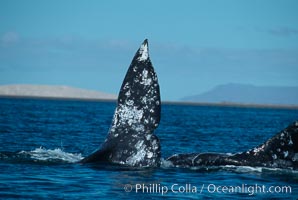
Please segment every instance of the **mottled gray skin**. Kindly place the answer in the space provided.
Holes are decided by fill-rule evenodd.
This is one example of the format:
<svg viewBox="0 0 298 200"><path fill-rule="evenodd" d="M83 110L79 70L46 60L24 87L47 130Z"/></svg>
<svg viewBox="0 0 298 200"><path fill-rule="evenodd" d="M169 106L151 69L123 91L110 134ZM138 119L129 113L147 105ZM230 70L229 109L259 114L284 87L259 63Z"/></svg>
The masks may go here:
<svg viewBox="0 0 298 200"><path fill-rule="evenodd" d="M137 167L155 167L160 165L160 159L161 155L160 150L160 145L158 137L154 134L154 130L159 126L161 108L160 103L160 91L157 77L148 54L148 42L145 40L135 55L129 68L122 84L118 98L118 103L110 129L106 139L99 149L95 152L81 161L82 163L99 162L107 162Z"/></svg>
<svg viewBox="0 0 298 200"><path fill-rule="evenodd" d="M200 153L178 154L172 156L166 159L167 161L171 161L174 166L179 167L186 167L209 166L222 166L226 165L243 166L264 167L273 168L277 168L298 169L298 120L285 129L267 141L263 144L248 151L242 153L238 153L231 155L227 154L209 153Z"/></svg>
<svg viewBox="0 0 298 200"><path fill-rule="evenodd" d="M82 163L101 162L106 162L136 167L155 167L160 165L161 160L160 145L158 137L154 134L154 130L159 126L161 108L160 103L160 94L158 81L148 54L148 44L146 39L135 55L122 84L118 99L118 103L110 129L106 139L99 149L92 154L81 161ZM171 162L174 166L179 167L216 166L232 165L237 166L245 166L279 168L298 169L298 121L297 121L261 145L246 152L233 154L205 153L176 154L166 159Z"/></svg>

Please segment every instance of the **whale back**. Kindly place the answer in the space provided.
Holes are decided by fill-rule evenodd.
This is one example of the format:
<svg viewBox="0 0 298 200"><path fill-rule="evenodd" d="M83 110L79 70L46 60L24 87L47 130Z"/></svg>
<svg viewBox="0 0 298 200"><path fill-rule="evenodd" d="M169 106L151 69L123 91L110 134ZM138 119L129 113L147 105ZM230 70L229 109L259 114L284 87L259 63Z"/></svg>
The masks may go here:
<svg viewBox="0 0 298 200"><path fill-rule="evenodd" d="M248 151L244 152L240 154L235 154L234 157L238 159L242 158L242 162L245 164L255 165L268 167L289 168L298 168L298 121L296 121L264 143Z"/></svg>
<svg viewBox="0 0 298 200"><path fill-rule="evenodd" d="M210 153L197 153L177 154L173 155L166 159L166 160L171 162L174 166L181 167L208 166L226 166L224 165L263 167L275 168L279 168L298 169L298 121L296 121L280 132L268 140L264 143L250 150L240 153L232 154Z"/></svg>

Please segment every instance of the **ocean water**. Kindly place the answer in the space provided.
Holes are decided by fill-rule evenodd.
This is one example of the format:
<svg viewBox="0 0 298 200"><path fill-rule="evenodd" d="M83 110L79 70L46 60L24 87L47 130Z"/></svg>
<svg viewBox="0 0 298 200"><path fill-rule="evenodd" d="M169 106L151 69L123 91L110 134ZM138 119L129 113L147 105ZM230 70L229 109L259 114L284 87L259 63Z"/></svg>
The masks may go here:
<svg viewBox="0 0 298 200"><path fill-rule="evenodd" d="M160 168L132 168L107 164L78 164L77 162L98 148L106 136L110 125L116 104L112 102L102 102L58 100L17 99L1 98L0 106L0 199L148 199L214 199L218 198L231 199L298 199L298 172L289 170L226 166L185 169L171 167L165 161ZM280 109L245 108L180 105L162 105L161 123L155 133L161 140L162 156L165 158L176 153L201 152L215 152L234 153L248 150L262 143L293 122L298 119L298 110Z"/></svg>

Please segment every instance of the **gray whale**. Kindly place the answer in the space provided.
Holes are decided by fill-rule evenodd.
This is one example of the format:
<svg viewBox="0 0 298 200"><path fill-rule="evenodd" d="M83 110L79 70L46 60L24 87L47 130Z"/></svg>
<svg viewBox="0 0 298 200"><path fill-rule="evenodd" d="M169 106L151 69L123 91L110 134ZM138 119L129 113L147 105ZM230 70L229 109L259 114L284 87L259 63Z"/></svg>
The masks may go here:
<svg viewBox="0 0 298 200"><path fill-rule="evenodd" d="M117 105L109 132L104 142L99 149L82 160L80 163L106 162L136 167L156 167L161 165L161 149L159 139L154 133L160 122L161 103L159 86L157 77L149 57L148 41L146 39L136 53L131 63L123 82L119 93ZM245 152L232 154L210 153L198 153L176 154L166 159L176 167L218 166L228 165L243 166L298 169L298 120L264 143L252 149Z"/></svg>

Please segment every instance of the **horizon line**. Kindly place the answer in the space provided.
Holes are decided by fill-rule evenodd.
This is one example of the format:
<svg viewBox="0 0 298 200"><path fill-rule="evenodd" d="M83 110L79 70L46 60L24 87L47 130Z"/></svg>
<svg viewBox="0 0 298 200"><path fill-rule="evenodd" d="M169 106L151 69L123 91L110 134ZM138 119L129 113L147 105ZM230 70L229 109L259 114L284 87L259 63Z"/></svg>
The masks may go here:
<svg viewBox="0 0 298 200"><path fill-rule="evenodd" d="M226 102L200 102L182 101L177 101L165 100L160 102L166 105L180 105L191 106L222 107L246 108L254 108L273 109L285 109L298 110L298 103L297 105L277 104L258 104L248 103ZM0 99L22 99L43 100L47 100L68 101L83 101L90 102L104 102L117 103L117 98L115 99L94 98L66 97L57 97L45 96L13 95L1 95L0 93Z"/></svg>

